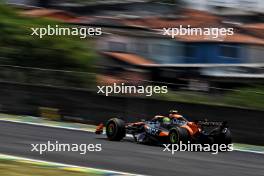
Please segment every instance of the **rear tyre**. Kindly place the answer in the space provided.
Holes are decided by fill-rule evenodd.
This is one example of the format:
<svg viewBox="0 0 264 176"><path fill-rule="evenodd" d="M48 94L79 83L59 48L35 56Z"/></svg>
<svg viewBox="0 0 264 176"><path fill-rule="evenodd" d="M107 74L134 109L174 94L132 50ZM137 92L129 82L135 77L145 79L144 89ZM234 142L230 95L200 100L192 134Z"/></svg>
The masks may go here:
<svg viewBox="0 0 264 176"><path fill-rule="evenodd" d="M182 143L187 143L189 139L189 134L187 130L188 129L177 127L175 127L171 129L169 133L169 143L172 144L179 144L181 140Z"/></svg>
<svg viewBox="0 0 264 176"><path fill-rule="evenodd" d="M225 133L221 133L219 137L217 137L217 143L220 144L226 144L227 145L232 143L232 138L231 133L229 129L228 130L227 128Z"/></svg>
<svg viewBox="0 0 264 176"><path fill-rule="evenodd" d="M125 136L126 135L125 122L121 119L115 118L113 118L109 120L108 121L106 125L106 134L109 140L114 141L118 141L122 140Z"/></svg>

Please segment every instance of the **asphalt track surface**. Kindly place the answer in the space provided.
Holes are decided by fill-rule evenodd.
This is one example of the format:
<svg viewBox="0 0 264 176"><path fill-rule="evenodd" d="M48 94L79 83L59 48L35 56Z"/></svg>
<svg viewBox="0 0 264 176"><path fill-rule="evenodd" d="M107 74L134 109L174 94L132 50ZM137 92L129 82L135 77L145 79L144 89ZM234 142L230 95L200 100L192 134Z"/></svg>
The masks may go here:
<svg viewBox="0 0 264 176"><path fill-rule="evenodd" d="M177 152L173 155L168 152L164 152L162 147L142 145L130 141L114 142L108 141L104 135L100 136L89 132L75 131L64 129L37 126L8 122L0 122L0 153L42 160L76 165L127 172L139 174L163 176L167 175L202 176L221 176L225 175L232 176L259 176L264 176L264 155L260 154L232 151L234 152L224 152L214 155L208 152ZM96 144L102 144L102 152L89 152L85 155L81 155L77 152L52 152L41 155L36 152L31 152L31 144L40 143L47 143L47 141L59 141L59 143Z"/></svg>

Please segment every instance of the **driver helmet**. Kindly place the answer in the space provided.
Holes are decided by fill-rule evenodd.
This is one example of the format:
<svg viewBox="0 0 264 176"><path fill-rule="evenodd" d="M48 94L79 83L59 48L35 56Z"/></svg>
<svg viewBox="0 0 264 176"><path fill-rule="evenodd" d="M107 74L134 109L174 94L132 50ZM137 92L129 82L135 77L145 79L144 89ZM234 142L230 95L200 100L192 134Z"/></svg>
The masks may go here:
<svg viewBox="0 0 264 176"><path fill-rule="evenodd" d="M171 121L171 119L167 117L164 117L163 119L163 123L170 123Z"/></svg>

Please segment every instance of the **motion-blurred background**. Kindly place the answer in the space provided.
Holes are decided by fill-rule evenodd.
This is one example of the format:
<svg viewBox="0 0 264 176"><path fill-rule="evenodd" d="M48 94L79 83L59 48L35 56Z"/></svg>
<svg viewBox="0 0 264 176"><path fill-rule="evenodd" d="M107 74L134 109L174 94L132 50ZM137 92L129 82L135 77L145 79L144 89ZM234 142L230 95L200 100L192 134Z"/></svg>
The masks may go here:
<svg viewBox="0 0 264 176"><path fill-rule="evenodd" d="M183 0L162 1L156 0L121 1L103 0L9 0L1 2L0 9L0 94L0 111L7 113L24 114L38 116L42 108L54 108L58 110L64 119L78 120L82 119L86 122L93 123L107 119L111 116L117 115L132 120L136 118L148 118L157 113L164 113L173 108L178 109L188 116L194 118L212 118L216 120L228 120L234 123L247 123L246 117L250 117L254 123L259 124L259 119L263 115L264 99L264 34L264 1L256 0L216 0L212 1L202 0L197 1ZM125 82L130 85L167 85L169 89L168 95L155 95L149 98L137 95L117 95L110 97L106 97L96 94L98 85ZM31 35L31 27L45 27L49 24L73 27L101 27L103 32L102 36L91 36L85 39L74 36L46 36L42 39ZM163 28L179 27L180 25L200 28L215 27L234 28L234 35L225 37L220 40L198 36L177 36L173 39L160 33Z"/></svg>

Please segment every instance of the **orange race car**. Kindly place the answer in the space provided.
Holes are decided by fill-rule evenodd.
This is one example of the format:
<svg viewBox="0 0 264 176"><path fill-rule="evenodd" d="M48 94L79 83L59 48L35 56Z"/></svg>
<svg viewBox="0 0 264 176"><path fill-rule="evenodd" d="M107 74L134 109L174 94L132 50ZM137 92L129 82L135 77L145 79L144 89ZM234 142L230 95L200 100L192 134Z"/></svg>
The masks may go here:
<svg viewBox="0 0 264 176"><path fill-rule="evenodd" d="M125 123L124 120L117 118L113 118L109 120L106 124L106 134L109 140L120 141L128 134L132 135L135 141L141 143L158 143L162 144L167 143L176 144L181 142L186 143L189 141L193 143L210 144L231 144L231 134L226 122L209 122L208 120L191 122L186 119L175 110L171 110L168 117L159 115L148 121L144 121L131 123ZM96 134L101 134L105 125L101 124L96 128Z"/></svg>

